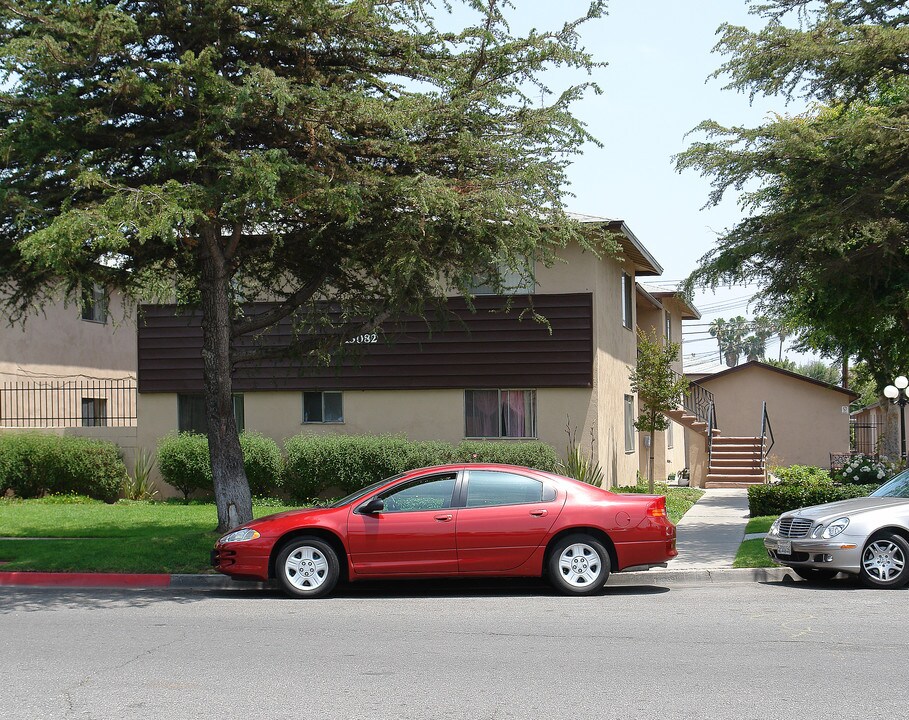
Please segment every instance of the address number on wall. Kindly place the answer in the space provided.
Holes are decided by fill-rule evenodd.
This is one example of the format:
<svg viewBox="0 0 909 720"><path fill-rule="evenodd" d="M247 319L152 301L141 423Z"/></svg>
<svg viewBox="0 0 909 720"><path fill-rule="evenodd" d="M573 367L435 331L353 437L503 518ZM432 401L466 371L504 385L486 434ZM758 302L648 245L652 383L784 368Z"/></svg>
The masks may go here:
<svg viewBox="0 0 909 720"><path fill-rule="evenodd" d="M345 340L346 344L373 344L378 342L378 333L368 333L366 334L362 334L346 341Z"/></svg>

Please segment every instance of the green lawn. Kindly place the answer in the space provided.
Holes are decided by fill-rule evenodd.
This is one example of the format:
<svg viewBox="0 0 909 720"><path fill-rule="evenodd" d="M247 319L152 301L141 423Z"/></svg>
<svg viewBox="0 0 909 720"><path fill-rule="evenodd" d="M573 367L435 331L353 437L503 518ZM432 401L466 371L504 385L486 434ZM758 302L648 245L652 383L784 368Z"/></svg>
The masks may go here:
<svg viewBox="0 0 909 720"><path fill-rule="evenodd" d="M667 509L670 522L677 523L681 518L697 501L705 492L695 488L668 488L667 497Z"/></svg>
<svg viewBox="0 0 909 720"><path fill-rule="evenodd" d="M218 521L214 504L195 503L191 504L134 502L122 501L112 505L96 501L63 502L51 500L0 500L0 538L52 538L28 540L0 539L0 571L31 570L85 572L197 573L209 571L209 552L218 536L214 529ZM670 520L676 523L704 492L690 488L668 488L667 505ZM254 516L259 517L289 509L282 506L254 506Z"/></svg>
<svg viewBox="0 0 909 720"><path fill-rule="evenodd" d="M777 567L779 566L771 560L764 547L762 538L761 539L746 540L741 544L733 564L734 568L754 568ZM751 518L746 526L745 533L766 533L777 516L762 516Z"/></svg>
<svg viewBox="0 0 909 720"><path fill-rule="evenodd" d="M48 503L40 501L5 501L0 501L0 536L22 538L55 538L48 540L0 540L0 571L21 570L104 572L193 573L209 571L209 552L218 536L214 529L218 522L214 504L175 504L169 503L121 502L111 505L98 502L71 504ZM254 514L258 517L289 508L254 506Z"/></svg>

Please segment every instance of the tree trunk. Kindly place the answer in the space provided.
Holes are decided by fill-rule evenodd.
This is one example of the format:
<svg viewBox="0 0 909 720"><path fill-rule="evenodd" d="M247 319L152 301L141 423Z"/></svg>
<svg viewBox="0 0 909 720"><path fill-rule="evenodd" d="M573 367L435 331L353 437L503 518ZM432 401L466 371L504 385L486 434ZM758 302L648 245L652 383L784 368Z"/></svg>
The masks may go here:
<svg viewBox="0 0 909 720"><path fill-rule="evenodd" d="M223 532L252 520L251 500L233 408L231 346L231 319L229 295L229 278L216 227L207 227L202 231L201 272L200 286L202 311L204 387L208 426L208 439L218 520L218 531Z"/></svg>
<svg viewBox="0 0 909 720"><path fill-rule="evenodd" d="M648 490L649 494L654 494L654 459L655 455L654 450L654 431L650 430L650 441L648 465Z"/></svg>
<svg viewBox="0 0 909 720"><path fill-rule="evenodd" d="M895 462L901 455L900 422L899 407L891 403L887 397L881 397L881 405L883 409L881 426L878 430L879 434L880 454Z"/></svg>

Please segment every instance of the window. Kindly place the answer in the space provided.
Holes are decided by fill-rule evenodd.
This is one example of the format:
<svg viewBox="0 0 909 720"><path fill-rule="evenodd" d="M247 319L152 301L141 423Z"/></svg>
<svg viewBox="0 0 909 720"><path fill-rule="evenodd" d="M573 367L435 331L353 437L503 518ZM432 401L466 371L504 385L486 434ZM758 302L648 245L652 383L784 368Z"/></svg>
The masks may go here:
<svg viewBox="0 0 909 720"><path fill-rule="evenodd" d="M200 395L186 395L180 394L178 398L178 431L183 432L194 432L207 435L208 425L204 396ZM238 431L242 432L245 427L244 398L243 394L234 394L233 399L233 412Z"/></svg>
<svg viewBox="0 0 909 720"><path fill-rule="evenodd" d="M495 271L502 285L498 289L492 278L474 277L471 290L474 295L495 295L500 293L508 295L526 295L533 294L535 290L535 280L530 266L518 269L510 269L500 263Z"/></svg>
<svg viewBox="0 0 909 720"><path fill-rule="evenodd" d="M343 413L342 396L341 391L305 391L303 395L303 423L344 423Z"/></svg>
<svg viewBox="0 0 909 720"><path fill-rule="evenodd" d="M631 276L622 272L621 284L622 298L622 322L624 327L631 329L633 322L633 290L634 282Z"/></svg>
<svg viewBox="0 0 909 720"><path fill-rule="evenodd" d="M407 512L431 510L436 511L450 508L456 480L455 474L440 476L432 476L414 481L401 486L397 486L379 496L384 502L385 506L383 512Z"/></svg>
<svg viewBox="0 0 909 720"><path fill-rule="evenodd" d="M673 430L674 423L670 420L666 431L667 449L673 449L674 445Z"/></svg>
<svg viewBox="0 0 909 720"><path fill-rule="evenodd" d="M534 479L510 473L487 471L470 471L466 507L477 507L494 506L541 502L543 498L543 483Z"/></svg>
<svg viewBox="0 0 909 720"><path fill-rule="evenodd" d="M465 437L488 438L510 437L517 438L536 437L535 416L535 390L465 390Z"/></svg>
<svg viewBox="0 0 909 720"><path fill-rule="evenodd" d="M105 289L96 283L93 283L91 287L83 287L82 292L82 319L88 321L100 323L106 323L108 308L108 298Z"/></svg>
<svg viewBox="0 0 909 720"><path fill-rule="evenodd" d="M625 436L625 449L626 453L633 453L635 449L634 406L634 396L630 395L624 395L624 414Z"/></svg>
<svg viewBox="0 0 909 720"><path fill-rule="evenodd" d="M672 318L670 313L667 310L665 313L665 337L667 342L672 342Z"/></svg>
<svg viewBox="0 0 909 720"><path fill-rule="evenodd" d="M102 398L81 398L81 405L82 427L103 426L107 426L107 400Z"/></svg>

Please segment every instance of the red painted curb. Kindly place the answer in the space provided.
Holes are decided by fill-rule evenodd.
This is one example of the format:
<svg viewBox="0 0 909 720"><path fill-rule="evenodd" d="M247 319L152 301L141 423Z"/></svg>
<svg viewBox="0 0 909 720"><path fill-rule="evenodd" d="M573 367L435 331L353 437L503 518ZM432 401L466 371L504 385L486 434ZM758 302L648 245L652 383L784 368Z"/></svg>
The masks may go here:
<svg viewBox="0 0 909 720"><path fill-rule="evenodd" d="M27 572L0 572L0 586L77 587L136 588L167 587L171 584L171 575L165 574L79 573Z"/></svg>

